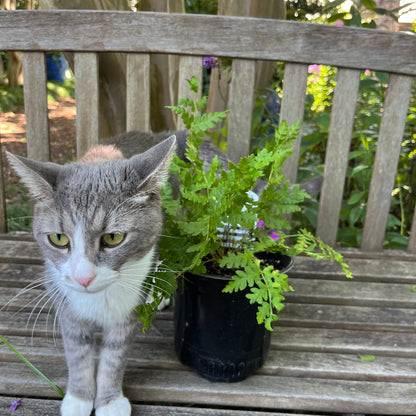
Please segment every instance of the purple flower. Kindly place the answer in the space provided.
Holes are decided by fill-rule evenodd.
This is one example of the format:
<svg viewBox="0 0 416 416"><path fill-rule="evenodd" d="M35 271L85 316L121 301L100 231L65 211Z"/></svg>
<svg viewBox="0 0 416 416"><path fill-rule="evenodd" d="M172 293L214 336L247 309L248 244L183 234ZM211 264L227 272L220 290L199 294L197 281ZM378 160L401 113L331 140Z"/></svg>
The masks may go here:
<svg viewBox="0 0 416 416"><path fill-rule="evenodd" d="M334 22L333 25L338 26L344 26L344 22L342 20L338 20Z"/></svg>
<svg viewBox="0 0 416 416"><path fill-rule="evenodd" d="M216 58L211 56L207 57L204 57L203 60L203 64L204 68L209 69L214 68L216 65Z"/></svg>
<svg viewBox="0 0 416 416"><path fill-rule="evenodd" d="M273 240L278 241L280 237L276 232L277 231L272 231L271 235L270 233L269 236L269 238L270 236Z"/></svg>
<svg viewBox="0 0 416 416"><path fill-rule="evenodd" d="M21 399L17 399L15 400L11 403L10 410L14 411L19 407L21 403Z"/></svg>
<svg viewBox="0 0 416 416"><path fill-rule="evenodd" d="M264 222L263 220L257 220L256 227L259 228L263 229L263 230L265 229Z"/></svg>

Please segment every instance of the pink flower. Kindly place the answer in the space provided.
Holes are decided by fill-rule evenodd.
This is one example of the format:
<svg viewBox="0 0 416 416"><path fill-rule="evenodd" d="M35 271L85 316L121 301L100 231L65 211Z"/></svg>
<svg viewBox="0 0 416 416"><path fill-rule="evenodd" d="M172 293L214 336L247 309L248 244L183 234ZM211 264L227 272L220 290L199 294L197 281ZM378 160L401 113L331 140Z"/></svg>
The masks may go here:
<svg viewBox="0 0 416 416"><path fill-rule="evenodd" d="M345 23L341 20L338 20L334 22L333 25L338 26L343 26L344 24Z"/></svg>
<svg viewBox="0 0 416 416"><path fill-rule="evenodd" d="M367 69L366 69L364 73L366 76L370 76L371 75L371 71Z"/></svg>
<svg viewBox="0 0 416 416"><path fill-rule="evenodd" d="M313 64L314 65L309 65L308 68L308 72L310 73L314 73L319 74L319 73L321 69L321 65Z"/></svg>
<svg viewBox="0 0 416 416"><path fill-rule="evenodd" d="M270 233L269 236L269 237L276 241L278 241L280 237L276 232L277 231L272 231L271 235Z"/></svg>

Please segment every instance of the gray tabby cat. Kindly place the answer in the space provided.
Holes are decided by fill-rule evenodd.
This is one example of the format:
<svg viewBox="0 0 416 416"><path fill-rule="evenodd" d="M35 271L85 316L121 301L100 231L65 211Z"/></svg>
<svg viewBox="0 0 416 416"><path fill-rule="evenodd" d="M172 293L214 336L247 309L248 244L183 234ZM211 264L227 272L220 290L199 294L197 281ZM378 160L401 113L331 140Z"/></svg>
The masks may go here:
<svg viewBox="0 0 416 416"><path fill-rule="evenodd" d="M154 268L155 247L162 228L160 190L167 178L169 166L175 150L181 158L185 157L187 132L179 132L165 140L166 133L153 135L129 132L103 142L101 146L92 149L78 162L62 166L51 163L42 163L8 154L8 160L35 199L33 231L45 259L46 269L45 283L57 306L69 372L68 388L61 409L62 416L89 416L94 407L98 416L129 416L132 408L122 392L122 382L128 349L135 335L137 318L133 309L149 297L145 281ZM228 161L226 156L208 142L203 142L200 151L202 159L210 163L216 154L226 169ZM97 327L104 331L98 368L95 368L94 333ZM306 187L309 193L315 193L320 186L319 181ZM260 193L265 183L258 181L255 191Z"/></svg>
<svg viewBox="0 0 416 416"><path fill-rule="evenodd" d="M137 329L134 308L148 298L145 281L154 268L155 247L162 228L160 189L168 177L169 166L176 149L176 137L172 136L143 153L126 159L115 146L99 146L91 150L78 162L61 166L51 163L42 163L8 154L8 160L30 192L35 201L33 225L33 232L45 259L46 270L45 280L49 293L54 299L59 318L69 372L67 391L61 407L61 415L66 416L89 416L94 408L97 416L127 416L131 414L131 405L122 393L122 382L128 349L132 342ZM98 368L95 368L95 354L94 333L97 328L101 328L103 332ZM140 140L136 133L135 140Z"/></svg>

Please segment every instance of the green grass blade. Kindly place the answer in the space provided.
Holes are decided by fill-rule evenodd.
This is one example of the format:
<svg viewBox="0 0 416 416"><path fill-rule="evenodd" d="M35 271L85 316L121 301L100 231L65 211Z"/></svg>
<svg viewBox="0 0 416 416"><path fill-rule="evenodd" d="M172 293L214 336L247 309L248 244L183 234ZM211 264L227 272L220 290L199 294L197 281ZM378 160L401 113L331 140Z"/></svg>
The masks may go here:
<svg viewBox="0 0 416 416"><path fill-rule="evenodd" d="M39 370L28 360L12 346L9 342L4 339L4 337L0 335L0 341L2 342L14 353L30 368L41 378L53 388L57 393L63 397L64 397L64 394L60 388L58 387Z"/></svg>

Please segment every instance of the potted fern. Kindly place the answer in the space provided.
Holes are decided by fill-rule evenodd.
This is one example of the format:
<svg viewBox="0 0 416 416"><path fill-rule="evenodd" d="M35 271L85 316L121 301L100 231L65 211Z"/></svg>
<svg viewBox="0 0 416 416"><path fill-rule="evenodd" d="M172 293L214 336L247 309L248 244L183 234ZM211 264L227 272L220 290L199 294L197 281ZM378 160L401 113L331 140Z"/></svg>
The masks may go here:
<svg viewBox="0 0 416 416"><path fill-rule="evenodd" d="M291 290L286 273L293 257L302 253L317 259L329 258L340 263L349 278L350 273L340 254L304 229L290 236L289 215L301 209L301 204L309 195L297 185L291 187L280 172L283 163L292 152L294 140L298 133L299 127L283 124L276 131L273 140L257 153L242 158L238 164L222 165L216 155L209 163L201 158L200 147L208 130L226 117L226 113L201 113L207 101L205 97L199 100L182 99L172 110L181 117L190 133L187 144L186 161L175 157L170 171L180 179L179 195L175 197L171 186L167 186L163 193L163 204L165 212L165 228L160 243L160 257L163 267L157 278L161 285L161 292L168 292L174 280L178 283L175 308L175 347L180 360L208 379L218 381L239 381L262 365L268 348L269 332L283 307L284 293ZM198 89L197 79L193 78L188 81L195 94ZM263 190L256 195L253 191L261 182Z"/></svg>

